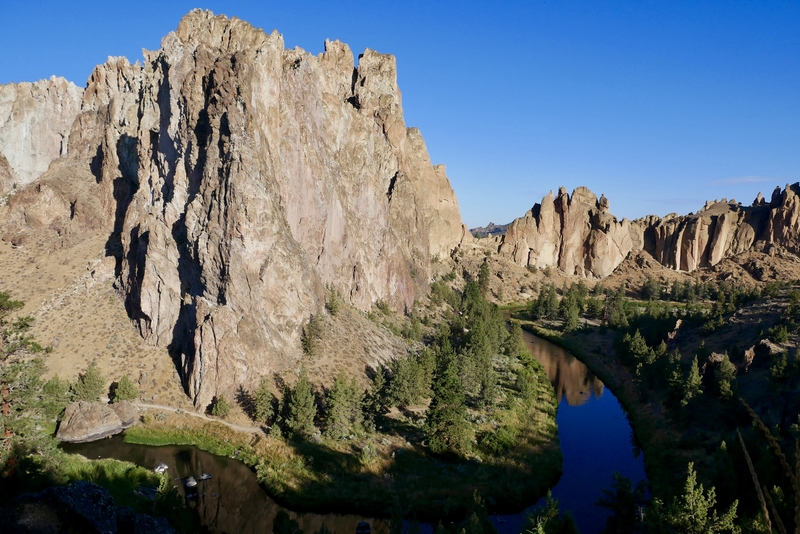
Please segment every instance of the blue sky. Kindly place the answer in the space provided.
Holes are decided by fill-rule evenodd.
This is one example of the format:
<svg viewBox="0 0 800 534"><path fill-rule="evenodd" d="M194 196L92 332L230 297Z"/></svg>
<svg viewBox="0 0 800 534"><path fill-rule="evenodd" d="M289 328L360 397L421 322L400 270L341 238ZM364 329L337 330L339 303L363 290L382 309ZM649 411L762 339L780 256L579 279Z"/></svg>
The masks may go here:
<svg viewBox="0 0 800 534"><path fill-rule="evenodd" d="M268 31L279 29L288 45L319 53L326 38L343 40L358 54L366 47L396 55L407 125L420 127L434 163L445 163L469 227L518 218L551 189L584 185L610 198L612 212L621 217L697 211L706 199L734 198L748 205L757 193L800 180L800 1L666 1L386 2L337 2L207 1L68 2L0 0L0 83L38 80L56 73L83 86L93 67L113 54L140 60L142 48L154 49L190 8L201 7L243 19Z"/></svg>

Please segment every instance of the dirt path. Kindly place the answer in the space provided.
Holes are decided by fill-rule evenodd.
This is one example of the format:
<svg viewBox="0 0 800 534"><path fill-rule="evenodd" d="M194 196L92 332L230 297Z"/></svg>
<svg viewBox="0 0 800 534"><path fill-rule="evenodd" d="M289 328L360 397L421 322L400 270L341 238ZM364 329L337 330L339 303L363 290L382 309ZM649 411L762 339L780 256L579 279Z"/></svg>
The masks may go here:
<svg viewBox="0 0 800 534"><path fill-rule="evenodd" d="M255 434L264 432L262 427L242 426L227 422L218 418L210 417L203 414L189 411L164 405L135 402L131 402L132 405L142 408L149 408L160 409L177 413L179 411L183 414L203 419L208 421L217 422L227 426L237 431Z"/></svg>

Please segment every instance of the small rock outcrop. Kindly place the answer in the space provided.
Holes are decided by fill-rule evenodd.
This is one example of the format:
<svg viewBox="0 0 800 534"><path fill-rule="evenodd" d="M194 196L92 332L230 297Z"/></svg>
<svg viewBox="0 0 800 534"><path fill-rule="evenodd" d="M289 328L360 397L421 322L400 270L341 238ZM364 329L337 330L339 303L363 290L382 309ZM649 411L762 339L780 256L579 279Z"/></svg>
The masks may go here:
<svg viewBox="0 0 800 534"><path fill-rule="evenodd" d="M0 195L7 194L15 184L18 189L33 181L46 171L53 160L66 154L72 125L80 110L83 90L60 76L36 82L0 85Z"/></svg>
<svg viewBox="0 0 800 534"><path fill-rule="evenodd" d="M0 509L0 520L3 532L9 534L57 533L72 534L154 534L171 533L175 531L164 518L135 513L132 509L125 507L117 507L108 491L91 482L78 481L66 486L52 487L37 493L30 493L21 495Z"/></svg>
<svg viewBox="0 0 800 534"><path fill-rule="evenodd" d="M119 418L123 429L126 429L130 427L135 423L139 416L139 411L134 405L127 401L122 401L120 402L116 402L110 405L111 408Z"/></svg>
<svg viewBox="0 0 800 534"><path fill-rule="evenodd" d="M68 405L56 436L59 441L78 443L89 442L119 433L134 423L130 419L130 409L135 410L133 406L126 402L127 407L113 405L111 406L95 402L79 401ZM130 422L125 426L117 411L124 415Z"/></svg>

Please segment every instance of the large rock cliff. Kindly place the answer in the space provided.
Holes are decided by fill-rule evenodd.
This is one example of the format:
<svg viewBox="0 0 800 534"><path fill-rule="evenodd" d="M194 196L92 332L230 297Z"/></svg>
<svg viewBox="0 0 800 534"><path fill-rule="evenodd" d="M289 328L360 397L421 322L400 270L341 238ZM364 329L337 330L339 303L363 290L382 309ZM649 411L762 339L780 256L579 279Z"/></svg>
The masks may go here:
<svg viewBox="0 0 800 534"><path fill-rule="evenodd" d="M353 54L344 43L326 41L323 54L315 56L298 49L286 50L278 32L269 35L245 22L195 10L181 21L177 30L165 37L160 50L145 53L144 65L131 65L125 58L111 58L93 72L69 134L69 152L35 183L13 197L4 236L23 244L31 229L51 229L62 247L86 232L108 233L107 252L117 258L116 277L129 313L146 341L171 349L181 369L186 388L198 408L206 406L214 396L254 382L260 375L294 366L301 354L299 338L304 323L324 306L325 286L332 287L362 310L382 299L399 311L411 305L430 280L430 257L451 253L465 235L456 199L442 166L432 166L419 130L405 127L394 57L366 49L355 66Z"/></svg>
<svg viewBox="0 0 800 534"><path fill-rule="evenodd" d="M599 199L585 187L577 187L570 197L562 186L554 200L552 192L524 216L513 221L503 235L494 239L498 252L522 266L557 267L568 274L600 278L607 276L631 253L646 251L665 267L686 272L713 266L725 259L747 251L769 252L772 247L780 247L800 255L800 183L775 190L767 203L760 194L750 207L728 200L708 202L698 213L681 216L672 214L663 218L651 216L633 221L619 220L609 213L609 201L603 196Z"/></svg>
<svg viewBox="0 0 800 534"><path fill-rule="evenodd" d="M33 83L0 85L0 195L6 194L14 187L21 187L33 181L48 169L50 162L67 152L70 129L80 109L82 90L64 78L53 77Z"/></svg>

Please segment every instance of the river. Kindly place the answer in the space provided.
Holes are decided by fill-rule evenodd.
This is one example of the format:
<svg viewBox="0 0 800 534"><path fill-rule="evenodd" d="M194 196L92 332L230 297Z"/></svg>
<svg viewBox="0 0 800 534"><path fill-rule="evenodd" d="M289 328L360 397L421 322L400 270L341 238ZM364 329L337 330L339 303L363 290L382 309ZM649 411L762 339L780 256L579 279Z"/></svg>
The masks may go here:
<svg viewBox="0 0 800 534"><path fill-rule="evenodd" d="M634 454L630 426L618 401L591 372L586 366L558 346L524 332L526 344L534 357L542 363L557 393L559 404L557 419L564 461L562 478L552 490L562 509L571 511L582 534L598 534L605 524L607 510L594 506L604 488L610 488L615 470L636 482L645 478L643 458ZM251 533L271 533L273 519L281 507L261 489L252 470L237 460L212 455L189 446L169 446L157 447L128 444L118 437L84 444L63 445L65 451L79 453L89 458L115 458L151 468L163 462L168 465L168 473L177 480L210 472L214 478L199 483L195 490L187 490L179 483L183 495L195 494L186 500L210 532ZM373 525L373 532L388 531L387 522L354 515L322 514L293 514L306 534L314 533L324 523L333 533L354 533L359 522L366 519ZM516 534L522 531L530 507L517 515L492 516L500 534Z"/></svg>

